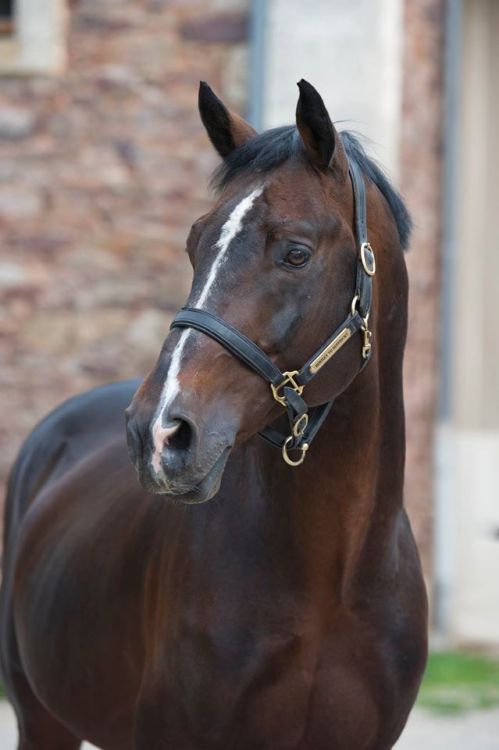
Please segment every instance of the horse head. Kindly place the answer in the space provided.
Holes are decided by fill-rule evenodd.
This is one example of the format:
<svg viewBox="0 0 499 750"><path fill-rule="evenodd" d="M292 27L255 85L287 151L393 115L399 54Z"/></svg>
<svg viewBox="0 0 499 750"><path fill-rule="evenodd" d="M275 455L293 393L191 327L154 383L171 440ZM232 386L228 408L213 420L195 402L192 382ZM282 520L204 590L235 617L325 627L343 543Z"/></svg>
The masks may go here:
<svg viewBox="0 0 499 750"><path fill-rule="evenodd" d="M200 84L199 113L212 143L224 161L214 177L218 190L215 206L192 225L186 248L193 268L193 283L186 307L214 315L254 342L281 371L294 371L314 353L354 308L359 251L355 230L355 210L347 153L318 92L304 80L300 82L295 126L279 128L259 134L239 116L229 111L206 84ZM155 366L139 388L127 412L128 447L141 483L147 490L169 496L172 500L194 503L209 500L218 490L230 452L281 416L283 409L262 377L212 337L190 327L173 328L165 341ZM346 389L361 369L360 342L346 343L306 387L307 404L313 406L329 402Z"/></svg>

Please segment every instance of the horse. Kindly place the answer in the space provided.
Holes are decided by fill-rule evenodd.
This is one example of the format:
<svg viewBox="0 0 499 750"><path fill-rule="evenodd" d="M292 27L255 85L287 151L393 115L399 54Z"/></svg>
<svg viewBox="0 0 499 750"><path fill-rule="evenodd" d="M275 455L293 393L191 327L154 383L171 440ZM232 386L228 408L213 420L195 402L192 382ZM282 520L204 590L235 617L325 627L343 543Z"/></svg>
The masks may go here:
<svg viewBox="0 0 499 750"><path fill-rule="evenodd" d="M406 335L408 282L403 251L409 242L410 218L401 198L352 133L336 131L320 94L302 79L294 124L258 134L244 119L226 107L205 82L199 86L199 111L207 133L222 161L214 176L214 206L191 227L186 249L193 268L192 290L186 305L176 316L153 369L144 380L107 385L67 401L37 426L24 445L10 475L6 508L0 626L0 656L6 692L17 713L20 750L76 750L84 739L109 750L388 750L399 738L417 694L427 658L427 603L418 554L403 502L404 453L403 354Z"/></svg>

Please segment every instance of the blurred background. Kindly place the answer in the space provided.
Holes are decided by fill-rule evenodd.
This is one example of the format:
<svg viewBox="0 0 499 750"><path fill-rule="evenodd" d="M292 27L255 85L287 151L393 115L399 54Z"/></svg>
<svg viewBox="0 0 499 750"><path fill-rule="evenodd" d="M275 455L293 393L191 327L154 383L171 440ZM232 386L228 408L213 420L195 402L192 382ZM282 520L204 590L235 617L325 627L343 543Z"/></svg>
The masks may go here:
<svg viewBox="0 0 499 750"><path fill-rule="evenodd" d="M406 501L420 549L431 599L433 643L441 651L433 656L421 700L428 708L456 716L443 721L450 735L438 742L423 715L406 731L431 747L499 748L499 714L496 708L468 714L467 710L499 705L499 567L499 341L495 309L499 286L499 142L496 133L499 116L499 2L493 0L225 0L0 0L0 481L2 485L23 438L46 412L69 395L104 382L145 374L155 360L173 314L189 291L190 271L183 249L190 223L210 205L208 181L217 160L200 125L196 104L199 79L207 80L223 100L261 129L294 121L298 81L303 76L319 89L337 125L363 133L368 151L381 162L406 199L416 224L407 258L411 282L410 329L406 360L407 459ZM460 746L469 723L473 737Z"/></svg>

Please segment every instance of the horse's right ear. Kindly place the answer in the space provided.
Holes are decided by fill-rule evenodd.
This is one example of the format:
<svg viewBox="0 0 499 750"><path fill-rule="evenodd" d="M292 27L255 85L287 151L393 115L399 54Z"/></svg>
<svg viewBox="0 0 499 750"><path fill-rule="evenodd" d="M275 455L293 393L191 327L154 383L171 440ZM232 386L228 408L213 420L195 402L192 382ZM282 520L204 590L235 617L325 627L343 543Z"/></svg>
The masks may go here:
<svg viewBox="0 0 499 750"><path fill-rule="evenodd" d="M224 158L230 154L233 150L257 134L250 124L238 115L228 110L220 99L214 93L208 84L200 81L198 105L201 118L210 139L218 153Z"/></svg>

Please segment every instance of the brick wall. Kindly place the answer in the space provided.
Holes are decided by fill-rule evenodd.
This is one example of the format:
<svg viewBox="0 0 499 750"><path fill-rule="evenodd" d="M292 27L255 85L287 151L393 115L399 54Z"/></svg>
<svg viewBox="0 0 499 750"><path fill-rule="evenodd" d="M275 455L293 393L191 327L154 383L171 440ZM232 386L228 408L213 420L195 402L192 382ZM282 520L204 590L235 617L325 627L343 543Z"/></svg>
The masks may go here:
<svg viewBox="0 0 499 750"><path fill-rule="evenodd" d="M171 316L187 293L190 274L183 247L189 224L208 206L207 180L216 161L198 119L196 104L198 80L207 79L232 107L245 111L247 0L75 0L70 2L68 70L60 77L0 77L0 485L25 435L46 412L67 396L102 382L144 374L152 364L166 335Z"/></svg>
<svg viewBox="0 0 499 750"><path fill-rule="evenodd" d="M445 0L405 0L403 94L401 153L401 183L415 223L411 249L407 257L410 283L408 343L405 360L406 420L407 428L406 501L427 577L431 577L432 527L434 495L433 478L434 435L439 375L440 297L443 88L443 37Z"/></svg>

